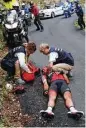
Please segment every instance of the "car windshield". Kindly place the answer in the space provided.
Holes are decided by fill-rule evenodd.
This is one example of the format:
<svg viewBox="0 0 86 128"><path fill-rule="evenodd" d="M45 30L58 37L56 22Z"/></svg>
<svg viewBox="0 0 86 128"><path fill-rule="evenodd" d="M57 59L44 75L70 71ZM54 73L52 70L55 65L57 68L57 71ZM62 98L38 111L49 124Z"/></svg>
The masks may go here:
<svg viewBox="0 0 86 128"><path fill-rule="evenodd" d="M17 20L18 16L18 15L15 10L12 10L8 12L7 17L15 19L13 18L16 18Z"/></svg>
<svg viewBox="0 0 86 128"><path fill-rule="evenodd" d="M7 14L7 18L6 21L10 23L14 23L16 19L17 20L18 20L18 16L16 12L14 11L12 11Z"/></svg>
<svg viewBox="0 0 86 128"><path fill-rule="evenodd" d="M50 9L52 7L50 6L45 6L44 9Z"/></svg>

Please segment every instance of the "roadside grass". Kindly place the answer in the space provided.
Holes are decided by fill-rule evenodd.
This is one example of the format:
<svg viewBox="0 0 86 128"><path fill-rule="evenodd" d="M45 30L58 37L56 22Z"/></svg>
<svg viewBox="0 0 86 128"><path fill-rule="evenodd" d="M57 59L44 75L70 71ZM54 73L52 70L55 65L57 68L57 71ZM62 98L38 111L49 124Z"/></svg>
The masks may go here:
<svg viewBox="0 0 86 128"><path fill-rule="evenodd" d="M3 102L5 97L7 97L8 93L5 88L6 81L4 80L3 76L4 72L2 70L0 66L0 128L4 127L4 122L8 122L7 121L6 117L3 117L1 111L3 107ZM6 55L6 51L4 51L5 42L4 44L3 40L2 27L1 23L0 25L0 60L4 55L5 53Z"/></svg>
<svg viewBox="0 0 86 128"><path fill-rule="evenodd" d="M3 37L2 30L2 28L3 30L2 25L0 25L0 50L3 50L5 43L3 43Z"/></svg>
<svg viewBox="0 0 86 128"><path fill-rule="evenodd" d="M3 92L1 87L0 90L0 111L2 109L3 103ZM2 38L3 40L2 33L2 26L0 24L0 50L3 49ZM0 128L4 126L1 115L1 112L0 115ZM1 85L2 86L2 83L2 82L0 78L1 83L0 87ZM0 68L0 70L1 70L1 69ZM0 77L1 78L1 75Z"/></svg>
<svg viewBox="0 0 86 128"><path fill-rule="evenodd" d="M6 83L4 76L5 76L5 73L1 68L0 66L0 128L4 127L5 126L10 126L8 118L4 115L3 115L2 111L3 109L3 105L5 100L8 99L8 92L5 87ZM0 25L0 60L4 57L7 52L7 49L5 47L5 42L3 42L3 35L2 30L3 28L1 24Z"/></svg>
<svg viewBox="0 0 86 128"><path fill-rule="evenodd" d="M77 19L74 23L74 26L78 28L79 28L78 21Z"/></svg>
<svg viewBox="0 0 86 128"><path fill-rule="evenodd" d="M1 69L1 66L0 69L0 128L5 127L23 127L24 124L29 121L32 120L32 117L25 114L26 115L23 115L21 109L20 104L18 98L14 93L10 93L9 90L7 90L5 86L7 83L7 81L5 81L6 72ZM5 46L5 43L3 42L2 27L0 24L0 62L2 58L7 54L8 50Z"/></svg>
<svg viewBox="0 0 86 128"><path fill-rule="evenodd" d="M7 122L7 118L4 116L3 118L2 112L1 112L3 108L3 102L5 98L6 96L7 98L8 93L5 88L5 85L6 83L3 78L1 79L0 77L1 82L0 89L0 113L1 111L0 116L0 128L4 127L5 122Z"/></svg>
<svg viewBox="0 0 86 128"><path fill-rule="evenodd" d="M83 4L81 5L85 4L85 0L80 0L80 4Z"/></svg>

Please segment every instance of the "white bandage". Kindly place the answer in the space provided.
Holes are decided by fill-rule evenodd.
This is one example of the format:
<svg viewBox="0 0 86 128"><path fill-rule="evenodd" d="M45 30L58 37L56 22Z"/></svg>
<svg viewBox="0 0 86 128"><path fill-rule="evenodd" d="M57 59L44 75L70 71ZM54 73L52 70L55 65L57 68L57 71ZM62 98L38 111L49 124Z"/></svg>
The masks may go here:
<svg viewBox="0 0 86 128"><path fill-rule="evenodd" d="M48 81L46 79L43 75L42 77L42 82L44 83Z"/></svg>

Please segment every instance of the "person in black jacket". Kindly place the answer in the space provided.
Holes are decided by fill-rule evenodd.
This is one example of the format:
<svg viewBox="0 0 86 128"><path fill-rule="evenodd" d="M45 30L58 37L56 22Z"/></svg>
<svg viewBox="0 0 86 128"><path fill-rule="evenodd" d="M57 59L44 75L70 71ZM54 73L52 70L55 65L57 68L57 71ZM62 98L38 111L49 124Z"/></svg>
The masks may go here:
<svg viewBox="0 0 86 128"><path fill-rule="evenodd" d="M79 25L81 30L85 28L85 23L83 17L84 14L83 11L82 7L80 6L78 1L75 1L75 11L78 17L78 25Z"/></svg>
<svg viewBox="0 0 86 128"><path fill-rule="evenodd" d="M40 45L39 49L42 54L43 52L43 54L48 56L49 62L48 67L54 71L62 71L68 75L70 77L72 77L72 75L71 71L74 67L74 59L72 55L70 54L72 53L69 53L62 49L54 47L50 47L49 44L44 43L40 44Z"/></svg>
<svg viewBox="0 0 86 128"><path fill-rule="evenodd" d="M29 56L35 52L36 50L36 44L32 41L29 43L24 43L23 45L10 50L6 56L1 60L1 68L6 71L7 71L8 77L8 79L11 78L9 79L13 78L14 80L14 77L17 81L17 83L24 83L24 82L21 77L21 73L24 71L28 72L26 73L31 73L33 72L29 69L27 65Z"/></svg>

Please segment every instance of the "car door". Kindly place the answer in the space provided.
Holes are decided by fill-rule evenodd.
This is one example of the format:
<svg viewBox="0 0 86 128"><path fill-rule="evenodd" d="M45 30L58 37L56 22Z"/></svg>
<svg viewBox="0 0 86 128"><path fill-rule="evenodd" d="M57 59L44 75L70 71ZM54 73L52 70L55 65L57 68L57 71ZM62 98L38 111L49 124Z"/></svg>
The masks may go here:
<svg viewBox="0 0 86 128"><path fill-rule="evenodd" d="M57 8L55 7L53 8L55 15L56 17L57 15Z"/></svg>
<svg viewBox="0 0 86 128"><path fill-rule="evenodd" d="M56 15L62 15L64 11L63 10L62 6L55 7L56 9Z"/></svg>
<svg viewBox="0 0 86 128"><path fill-rule="evenodd" d="M56 17L56 8L53 6L51 6L50 10L52 14L53 11Z"/></svg>

